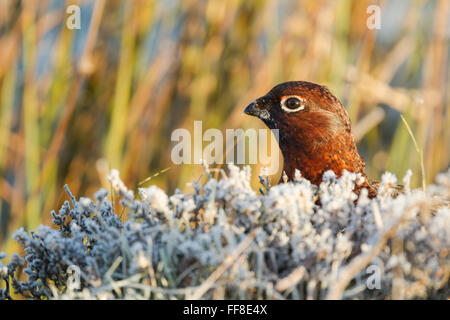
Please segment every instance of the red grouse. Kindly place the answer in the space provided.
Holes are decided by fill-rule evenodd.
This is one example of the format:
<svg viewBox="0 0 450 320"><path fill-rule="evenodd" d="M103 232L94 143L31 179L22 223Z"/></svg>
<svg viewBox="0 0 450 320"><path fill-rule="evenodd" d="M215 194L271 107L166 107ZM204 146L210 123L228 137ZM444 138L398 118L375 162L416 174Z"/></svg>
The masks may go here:
<svg viewBox="0 0 450 320"><path fill-rule="evenodd" d="M326 87L313 83L301 81L284 82L276 86L266 95L257 99L248 105L244 110L246 114L258 117L271 129L279 129L279 144L284 160L284 171L289 179L293 179L296 168L301 171L302 176L309 180L315 185L319 185L322 180L323 173L328 170L333 170L338 177L342 175L344 168L348 171L362 174L366 181L355 190L359 194L359 189L364 187L368 189L370 198L376 196L378 183L370 181L364 172L365 162L358 152L351 130L350 120L346 111L341 103Z"/></svg>

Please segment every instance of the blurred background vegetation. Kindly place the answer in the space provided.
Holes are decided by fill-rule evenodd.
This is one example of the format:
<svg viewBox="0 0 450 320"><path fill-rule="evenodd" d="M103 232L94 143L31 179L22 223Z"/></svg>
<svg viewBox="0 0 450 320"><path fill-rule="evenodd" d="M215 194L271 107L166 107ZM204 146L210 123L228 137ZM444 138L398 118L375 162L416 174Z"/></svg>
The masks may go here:
<svg viewBox="0 0 450 320"><path fill-rule="evenodd" d="M387 169L402 177L408 168L414 169L413 186L421 185L420 160L399 114L404 114L423 152L427 183L431 182L436 173L448 169L450 156L449 70L449 1L413 1L289 0L131 1L0 0L0 249L9 252L20 250L11 240L11 235L20 225L30 230L42 223L50 223L50 210L58 208L67 197L62 187L66 182L76 196L91 196L100 186L110 189L104 175L112 168L118 168L127 185L134 186L144 179L170 167L150 181L170 193L177 188L188 190L186 183L198 178L203 171L200 165L174 165L170 159L172 131L177 128L192 129L194 120L203 120L203 128L265 128L258 119L242 115L243 108L255 98L264 94L278 83L290 80L305 80L327 85L348 109L360 151L367 161L369 177L377 179ZM71 30L66 27L66 7L75 3L81 7L81 30ZM381 6L381 30L368 30L366 9L371 3Z"/></svg>

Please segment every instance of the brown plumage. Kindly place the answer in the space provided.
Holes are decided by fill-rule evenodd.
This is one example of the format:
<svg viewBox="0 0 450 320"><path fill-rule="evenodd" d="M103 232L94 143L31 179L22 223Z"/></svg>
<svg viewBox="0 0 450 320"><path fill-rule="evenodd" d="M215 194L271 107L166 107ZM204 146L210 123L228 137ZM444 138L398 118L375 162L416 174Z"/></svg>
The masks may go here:
<svg viewBox="0 0 450 320"><path fill-rule="evenodd" d="M246 114L258 117L271 129L279 129L279 144L284 160L284 165L283 169L289 179L293 179L296 168L301 171L302 176L309 180L315 185L319 185L322 180L323 173L328 170L333 170L337 176L341 176L344 169L348 171L362 174L366 181L355 190L358 194L361 187L368 188L370 198L376 196L378 184L369 180L365 173L365 162L358 152L351 130L351 123L345 108L341 103L326 87L313 83L301 81L293 81L279 84L263 97L257 99L246 107L244 111Z"/></svg>

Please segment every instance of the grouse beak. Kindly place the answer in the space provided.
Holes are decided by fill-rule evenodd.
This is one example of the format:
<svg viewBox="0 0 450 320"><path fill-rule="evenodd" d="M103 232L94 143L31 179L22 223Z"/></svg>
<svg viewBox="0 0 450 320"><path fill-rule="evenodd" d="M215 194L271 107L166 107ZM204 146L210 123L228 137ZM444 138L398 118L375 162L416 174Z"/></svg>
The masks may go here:
<svg viewBox="0 0 450 320"><path fill-rule="evenodd" d="M262 97L258 99L257 99L249 104L244 110L244 113L248 115L257 117L261 119L262 120L269 120L271 117L269 112L270 108L270 103L269 105L268 100L266 97Z"/></svg>
<svg viewBox="0 0 450 320"><path fill-rule="evenodd" d="M252 101L244 110L244 113L248 115L255 116L257 117L259 114L259 109L257 107L257 103L256 101Z"/></svg>

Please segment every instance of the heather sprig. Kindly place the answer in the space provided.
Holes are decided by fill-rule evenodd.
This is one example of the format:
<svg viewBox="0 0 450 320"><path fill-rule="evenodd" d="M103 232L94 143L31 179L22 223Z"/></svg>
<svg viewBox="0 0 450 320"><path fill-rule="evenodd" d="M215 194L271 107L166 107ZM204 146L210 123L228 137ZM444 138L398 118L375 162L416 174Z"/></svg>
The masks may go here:
<svg viewBox="0 0 450 320"><path fill-rule="evenodd" d="M448 206L450 170L437 176L435 184L428 187L426 192L409 188L410 171L404 178L406 192L392 199L390 189L396 182L396 177L388 173L383 176L379 196L369 200L366 190L362 190L358 200L353 190L362 177L346 171L339 179L332 171L325 173L322 184L317 187L296 173L294 181L271 186L266 176L260 176L265 192L257 193L250 186L250 168L241 169L229 164L228 172L216 180L210 175L205 183L193 182L193 193L184 193L179 190L170 196L156 186L140 188L137 199L120 179L118 171L112 170L108 177L115 197L120 198L120 206L115 209L105 188L96 192L93 200L85 197L76 198L66 186L69 198L57 212L51 211L54 227L42 226L29 233L19 228L12 237L26 250L24 259L15 253L7 264L0 263L0 278L5 284L0 292L0 298L11 298L11 288L18 294L37 299L156 299L213 298L240 299L275 298L279 299L370 298L384 299L445 298L449 297L450 249L450 210ZM369 267L379 270L379 288L368 288ZM126 212L128 217L124 223L115 211ZM26 279L16 278L21 267ZM0 261L5 260L5 254L0 254Z"/></svg>

